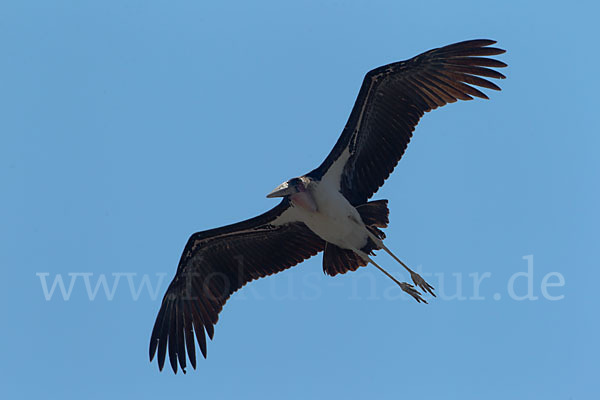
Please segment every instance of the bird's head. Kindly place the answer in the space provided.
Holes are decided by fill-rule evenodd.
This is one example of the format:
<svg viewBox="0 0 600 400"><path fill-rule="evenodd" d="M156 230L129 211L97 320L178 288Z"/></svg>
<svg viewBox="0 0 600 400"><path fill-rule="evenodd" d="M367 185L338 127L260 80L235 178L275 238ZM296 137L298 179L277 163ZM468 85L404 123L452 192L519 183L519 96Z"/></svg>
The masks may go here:
<svg viewBox="0 0 600 400"><path fill-rule="evenodd" d="M288 180L280 185L267 195L268 198L282 197L289 198L293 205L300 207L310 212L314 212L317 211L317 205L309 189L309 185L311 181L309 177L303 176L304 177L295 178Z"/></svg>
<svg viewBox="0 0 600 400"><path fill-rule="evenodd" d="M300 193L306 192L309 181L307 177L296 177L284 182L278 186L265 197L269 198L284 197L289 197L294 195Z"/></svg>

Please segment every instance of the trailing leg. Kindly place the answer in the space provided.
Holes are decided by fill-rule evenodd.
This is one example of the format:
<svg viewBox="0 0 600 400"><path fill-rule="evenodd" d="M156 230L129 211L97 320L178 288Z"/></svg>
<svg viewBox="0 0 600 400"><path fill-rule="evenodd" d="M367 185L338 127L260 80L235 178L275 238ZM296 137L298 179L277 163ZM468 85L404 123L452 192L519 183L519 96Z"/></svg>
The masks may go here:
<svg viewBox="0 0 600 400"><path fill-rule="evenodd" d="M382 272L400 286L401 289L410 295L418 302L422 302L427 304L427 301L422 298L420 293L416 290L414 286L406 282L400 282L379 265L371 258L365 253L360 252L361 257L367 260Z"/></svg>
<svg viewBox="0 0 600 400"><path fill-rule="evenodd" d="M434 288L429 284L417 273L412 270L397 257L381 242L381 247L391 256L405 268L410 274L411 278L415 285L422 289L424 292L428 292L435 297L437 296L433 293Z"/></svg>

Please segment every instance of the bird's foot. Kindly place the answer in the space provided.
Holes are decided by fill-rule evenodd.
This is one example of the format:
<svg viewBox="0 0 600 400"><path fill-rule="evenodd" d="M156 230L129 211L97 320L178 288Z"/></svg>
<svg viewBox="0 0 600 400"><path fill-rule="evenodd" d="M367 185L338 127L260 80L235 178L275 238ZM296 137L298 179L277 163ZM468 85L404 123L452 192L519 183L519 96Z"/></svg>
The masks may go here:
<svg viewBox="0 0 600 400"><path fill-rule="evenodd" d="M422 298L420 293L416 290L414 286L406 282L401 282L400 285L401 289L410 295L418 302L423 302L427 305L427 301Z"/></svg>
<svg viewBox="0 0 600 400"><path fill-rule="evenodd" d="M435 289L423 279L420 275L413 271L411 271L411 278L415 285L421 289L424 293L428 293L432 295L433 297L437 297L436 296L433 291Z"/></svg>

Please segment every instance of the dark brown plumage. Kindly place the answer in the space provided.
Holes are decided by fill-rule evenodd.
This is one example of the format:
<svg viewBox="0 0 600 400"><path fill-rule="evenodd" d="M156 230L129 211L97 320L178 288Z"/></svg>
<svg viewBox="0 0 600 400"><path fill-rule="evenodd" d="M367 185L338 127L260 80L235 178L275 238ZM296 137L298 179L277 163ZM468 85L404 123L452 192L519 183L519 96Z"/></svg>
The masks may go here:
<svg viewBox="0 0 600 400"><path fill-rule="evenodd" d="M177 360L185 373L186 361L186 348L192 367L196 366L194 339L194 332L203 356L207 353L205 333L212 339L220 311L230 295L250 281L282 271L299 263L323 250L325 242L301 223L292 223L276 227L268 224L289 207L287 199L273 209L259 216L246 221L207 231L197 233L191 236L181 257L176 275L166 292L152 332L149 351L151 361L158 350L159 369L163 368L168 347L170 364L173 370L177 372Z"/></svg>
<svg viewBox="0 0 600 400"><path fill-rule="evenodd" d="M502 74L490 68L501 68L507 65L499 60L481 57L501 54L506 51L490 46L497 42L491 40L470 40L431 50L405 61L389 64L370 71L366 75L347 123L335 146L323 163L308 175L318 180L341 155L346 148L350 148L351 156L344 168L341 184L342 194L355 206L366 202L384 182L391 173L404 153L419 119L427 112L457 100L472 100L472 96L488 99L486 95L471 85L500 90L499 86L479 76L500 79L506 78Z"/></svg>

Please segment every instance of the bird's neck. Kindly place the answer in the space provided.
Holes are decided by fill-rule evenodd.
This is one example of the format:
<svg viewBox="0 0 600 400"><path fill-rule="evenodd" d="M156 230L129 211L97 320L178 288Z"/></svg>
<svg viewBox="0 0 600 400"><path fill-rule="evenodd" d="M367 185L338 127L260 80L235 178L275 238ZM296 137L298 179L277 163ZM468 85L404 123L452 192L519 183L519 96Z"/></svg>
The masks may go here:
<svg viewBox="0 0 600 400"><path fill-rule="evenodd" d="M304 209L310 212L317 212L317 205L312 195L309 191L302 191L291 195L290 199L294 205Z"/></svg>

